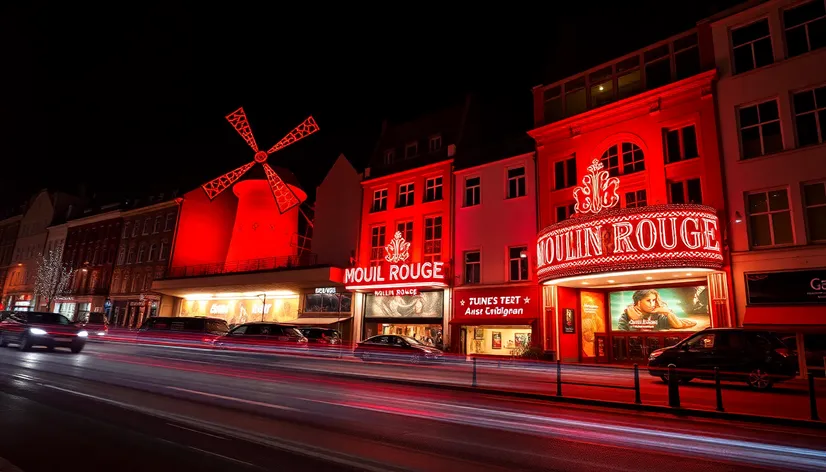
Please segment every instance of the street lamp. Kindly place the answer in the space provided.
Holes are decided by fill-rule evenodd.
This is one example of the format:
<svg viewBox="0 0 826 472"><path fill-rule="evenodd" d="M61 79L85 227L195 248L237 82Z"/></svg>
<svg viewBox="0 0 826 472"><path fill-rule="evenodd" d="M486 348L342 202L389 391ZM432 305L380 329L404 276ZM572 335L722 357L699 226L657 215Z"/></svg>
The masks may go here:
<svg viewBox="0 0 826 472"><path fill-rule="evenodd" d="M266 311L266 293L265 293L258 295L259 298L263 297L262 308L262 317L261 322L265 321L264 318Z"/></svg>

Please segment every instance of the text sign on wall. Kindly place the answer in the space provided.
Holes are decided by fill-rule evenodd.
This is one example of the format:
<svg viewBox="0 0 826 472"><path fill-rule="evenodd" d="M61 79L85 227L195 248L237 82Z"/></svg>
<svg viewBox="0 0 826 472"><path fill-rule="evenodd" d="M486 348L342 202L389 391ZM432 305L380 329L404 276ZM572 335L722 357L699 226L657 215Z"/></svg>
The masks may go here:
<svg viewBox="0 0 826 472"><path fill-rule="evenodd" d="M803 270L746 274L747 298L748 305L780 305L803 304L826 305L826 269L816 269L814 270Z"/></svg>
<svg viewBox="0 0 826 472"><path fill-rule="evenodd" d="M454 321L470 323L483 323L487 320L494 319L516 319L535 318L539 317L536 287L511 287L467 290L458 290L454 292Z"/></svg>
<svg viewBox="0 0 826 472"><path fill-rule="evenodd" d="M384 264L375 266L347 268L345 272L344 283L347 289L384 289L397 287L428 286L432 287L445 286L446 272L445 263L440 261L407 263L410 243L406 242L398 230L393 239L385 247L385 260L389 265Z"/></svg>
<svg viewBox="0 0 826 472"><path fill-rule="evenodd" d="M336 294L337 292L337 288L335 287L316 287L314 293L317 294Z"/></svg>
<svg viewBox="0 0 826 472"><path fill-rule="evenodd" d="M595 273L645 269L691 267L720 269L723 261L720 226L715 210L711 207L696 205L658 205L647 207L607 211L597 215L571 219L548 227L539 234L537 241L537 275L540 282L566 277Z"/></svg>

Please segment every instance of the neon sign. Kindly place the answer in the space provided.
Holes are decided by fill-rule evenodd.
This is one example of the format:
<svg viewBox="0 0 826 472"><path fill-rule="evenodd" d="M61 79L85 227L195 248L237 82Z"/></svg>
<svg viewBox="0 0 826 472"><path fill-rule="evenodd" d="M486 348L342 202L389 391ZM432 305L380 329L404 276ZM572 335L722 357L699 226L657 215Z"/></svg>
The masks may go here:
<svg viewBox="0 0 826 472"><path fill-rule="evenodd" d="M446 286L445 263L440 261L428 262L408 263L410 243L406 242L398 230L393 239L385 247L386 254L384 259L391 264L387 266L380 265L367 267L346 268L344 282L347 289L367 289L374 288L379 289L423 286Z"/></svg>
<svg viewBox="0 0 826 472"><path fill-rule="evenodd" d="M683 267L721 268L723 261L719 221L714 208L698 205L660 205L640 208L609 211L600 214L568 220L548 227L539 234L537 241L537 276L541 282L559 278L604 272L645 269Z"/></svg>
<svg viewBox="0 0 826 472"><path fill-rule="evenodd" d="M602 211L616 206L619 202L620 198L618 194L619 180L617 177L610 177L608 171L603 170L603 165L598 159L594 159L592 163L587 169L589 173L582 178L582 185L576 188L573 193L576 200L574 209L577 214L596 214Z"/></svg>
<svg viewBox="0 0 826 472"><path fill-rule="evenodd" d="M535 318L539 317L536 286L519 286L518 287L474 289L455 291L454 296L454 322L467 323L481 322L480 318L486 319L497 318Z"/></svg>

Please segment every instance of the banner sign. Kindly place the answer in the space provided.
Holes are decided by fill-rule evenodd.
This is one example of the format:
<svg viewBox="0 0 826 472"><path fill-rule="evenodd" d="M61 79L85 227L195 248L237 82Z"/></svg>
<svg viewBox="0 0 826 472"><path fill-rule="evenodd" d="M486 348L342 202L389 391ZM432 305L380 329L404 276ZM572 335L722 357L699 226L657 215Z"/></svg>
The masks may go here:
<svg viewBox="0 0 826 472"><path fill-rule="evenodd" d="M747 305L784 305L799 304L826 305L826 269L816 269L814 270L803 270L746 274L747 300Z"/></svg>
<svg viewBox="0 0 826 472"><path fill-rule="evenodd" d="M537 287L521 286L519 287L506 287L464 290L458 290L454 292L454 322L481 323L493 319L531 319L539 317Z"/></svg>
<svg viewBox="0 0 826 472"><path fill-rule="evenodd" d="M347 290L354 290L423 287L446 287L446 264L440 261L408 263L410 243L406 242L401 233L397 230L392 241L385 246L385 260L389 265L385 264L367 267L346 268L344 282Z"/></svg>

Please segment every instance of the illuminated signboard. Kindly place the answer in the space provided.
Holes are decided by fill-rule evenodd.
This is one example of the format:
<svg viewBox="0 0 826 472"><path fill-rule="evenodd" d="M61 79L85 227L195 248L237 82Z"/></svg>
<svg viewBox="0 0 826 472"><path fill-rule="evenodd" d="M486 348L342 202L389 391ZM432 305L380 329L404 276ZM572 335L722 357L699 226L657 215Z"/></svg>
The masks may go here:
<svg viewBox="0 0 826 472"><path fill-rule="evenodd" d="M456 291L454 295L454 323L470 324L477 323L483 323L487 320L496 319L514 319L539 318L537 286L518 286L503 288L487 288Z"/></svg>
<svg viewBox="0 0 826 472"><path fill-rule="evenodd" d="M337 292L337 288L335 287L316 287L314 293L317 294L336 294Z"/></svg>
<svg viewBox="0 0 826 472"><path fill-rule="evenodd" d="M344 284L348 290L359 289L382 289L412 287L446 287L446 270L445 263L440 261L408 263L410 243L406 242L401 233L397 231L390 243L385 246L385 259L390 265L348 268L345 271Z"/></svg>
<svg viewBox="0 0 826 472"><path fill-rule="evenodd" d="M700 205L659 205L630 209L607 210L594 215L573 218L548 227L539 234L537 241L537 279L542 282L560 278L596 273L648 269L691 267L720 269L723 262L720 224L714 208Z"/></svg>

